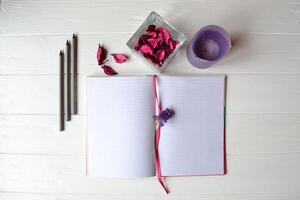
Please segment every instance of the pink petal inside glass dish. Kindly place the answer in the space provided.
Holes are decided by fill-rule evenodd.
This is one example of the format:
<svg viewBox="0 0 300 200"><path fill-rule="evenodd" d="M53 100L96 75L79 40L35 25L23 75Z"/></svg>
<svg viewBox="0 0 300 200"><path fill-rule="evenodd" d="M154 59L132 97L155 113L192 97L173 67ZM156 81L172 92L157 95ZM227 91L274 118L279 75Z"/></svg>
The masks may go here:
<svg viewBox="0 0 300 200"><path fill-rule="evenodd" d="M149 38L151 39L148 39L149 44L153 47L151 48L156 48L158 44L161 40L159 39L153 38Z"/></svg>
<svg viewBox="0 0 300 200"><path fill-rule="evenodd" d="M176 47L179 43L179 41L172 39L171 35L169 31L163 27L157 27L154 25L149 25L147 29L146 28L146 33L141 35L138 40L138 42L134 47L135 50L140 52L145 58L156 66L161 67L163 63L176 48Z"/></svg>
<svg viewBox="0 0 300 200"><path fill-rule="evenodd" d="M153 49L149 46L151 45L146 44L144 45L142 45L139 50L140 50L141 53L146 54L151 54L152 56L153 53Z"/></svg>
<svg viewBox="0 0 300 200"><path fill-rule="evenodd" d="M155 25L149 25L146 31L149 32L154 32L156 27Z"/></svg>
<svg viewBox="0 0 300 200"><path fill-rule="evenodd" d="M165 56L165 50L162 49L158 51L156 56L156 60L160 62L162 62L164 60Z"/></svg>
<svg viewBox="0 0 300 200"><path fill-rule="evenodd" d="M162 27L158 27L157 29L161 34L165 43L167 43L170 38L170 34L166 29Z"/></svg>

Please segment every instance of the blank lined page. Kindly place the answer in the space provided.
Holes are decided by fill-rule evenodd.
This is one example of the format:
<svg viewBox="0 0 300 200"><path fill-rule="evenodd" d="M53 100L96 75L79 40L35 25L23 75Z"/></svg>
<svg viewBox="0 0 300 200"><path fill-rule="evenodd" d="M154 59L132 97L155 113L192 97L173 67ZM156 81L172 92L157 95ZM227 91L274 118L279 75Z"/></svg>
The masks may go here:
<svg viewBox="0 0 300 200"><path fill-rule="evenodd" d="M199 175L211 175L224 174L224 92L225 76L185 77L173 77L163 76L159 78L159 84L162 106L173 108L175 113L174 117L169 120L166 125L161 128L161 137L159 147L159 151L163 176L176 176Z"/></svg>
<svg viewBox="0 0 300 200"><path fill-rule="evenodd" d="M117 177L121 178L130 177L140 177L155 176L155 171L153 157L153 124L152 117L155 107L154 102L152 77L91 77L87 79L87 166L87 171L88 175L100 177Z"/></svg>

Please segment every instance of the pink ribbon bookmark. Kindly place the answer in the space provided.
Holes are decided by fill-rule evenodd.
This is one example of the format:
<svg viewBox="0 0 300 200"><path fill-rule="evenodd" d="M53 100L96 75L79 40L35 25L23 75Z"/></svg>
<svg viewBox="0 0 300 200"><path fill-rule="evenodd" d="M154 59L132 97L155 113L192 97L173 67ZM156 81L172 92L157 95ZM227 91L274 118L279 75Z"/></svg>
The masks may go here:
<svg viewBox="0 0 300 200"><path fill-rule="evenodd" d="M161 128L159 124L156 125L155 142L154 140L155 148L155 156L156 172L157 178L159 182L167 194L169 193L169 191L164 181L164 177L162 176L160 162L159 155L159 151L158 146L159 148L160 132L161 134L160 130ZM158 79L157 75L153 75L154 94L155 98L156 106L156 114L158 114L160 113L162 109L159 97Z"/></svg>

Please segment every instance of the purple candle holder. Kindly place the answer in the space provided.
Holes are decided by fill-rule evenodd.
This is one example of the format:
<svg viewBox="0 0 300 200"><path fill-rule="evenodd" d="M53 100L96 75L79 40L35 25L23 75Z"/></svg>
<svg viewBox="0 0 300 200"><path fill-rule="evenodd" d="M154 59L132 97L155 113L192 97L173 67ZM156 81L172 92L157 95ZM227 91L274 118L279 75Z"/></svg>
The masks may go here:
<svg viewBox="0 0 300 200"><path fill-rule="evenodd" d="M231 40L229 34L222 28L218 26L214 25L209 25L200 29L197 33L192 39L187 48L186 53L187 58L190 63L194 66L198 68L205 68L209 67L224 57L229 51L231 47Z"/></svg>

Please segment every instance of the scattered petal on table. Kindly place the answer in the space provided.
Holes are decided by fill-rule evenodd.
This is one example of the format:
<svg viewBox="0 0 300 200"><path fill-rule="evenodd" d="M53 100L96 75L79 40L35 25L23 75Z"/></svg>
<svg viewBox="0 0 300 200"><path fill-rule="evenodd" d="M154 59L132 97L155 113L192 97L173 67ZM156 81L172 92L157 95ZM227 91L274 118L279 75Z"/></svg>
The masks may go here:
<svg viewBox="0 0 300 200"><path fill-rule="evenodd" d="M105 63L106 61L107 63L106 57L107 59L107 51L104 47L99 44L97 52L97 58L98 64L99 66Z"/></svg>
<svg viewBox="0 0 300 200"><path fill-rule="evenodd" d="M104 73L110 76L119 74L111 67L107 65L104 65L100 67L103 69Z"/></svg>
<svg viewBox="0 0 300 200"><path fill-rule="evenodd" d="M114 54L110 54L113 56L116 63L122 63L127 62L125 61L129 58L127 56L123 54L116 53Z"/></svg>

